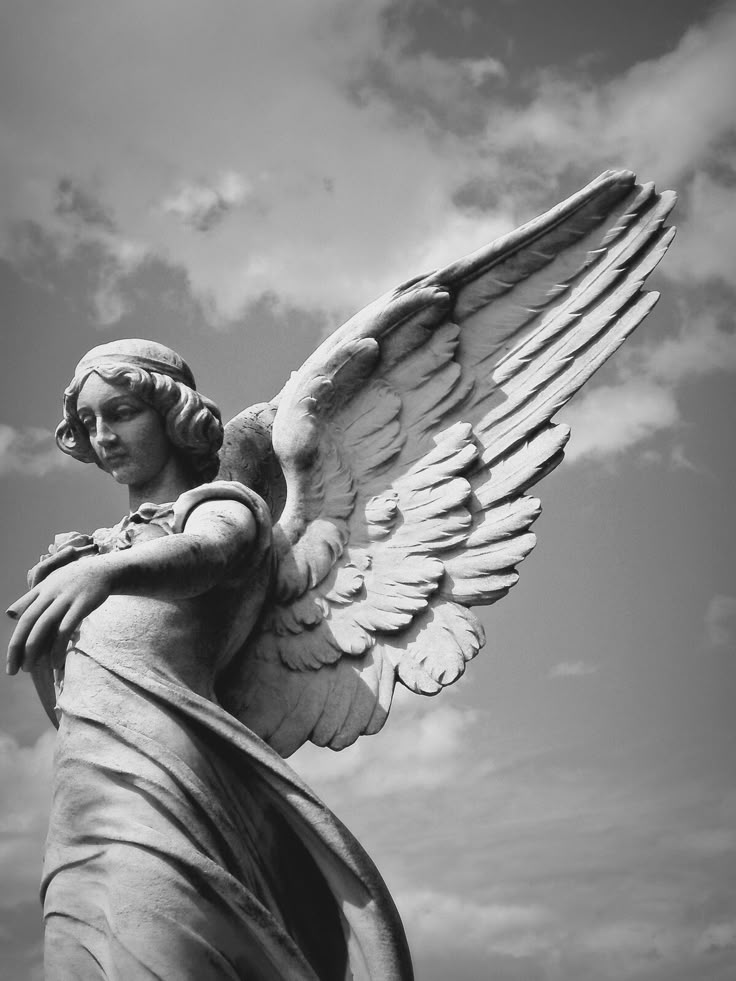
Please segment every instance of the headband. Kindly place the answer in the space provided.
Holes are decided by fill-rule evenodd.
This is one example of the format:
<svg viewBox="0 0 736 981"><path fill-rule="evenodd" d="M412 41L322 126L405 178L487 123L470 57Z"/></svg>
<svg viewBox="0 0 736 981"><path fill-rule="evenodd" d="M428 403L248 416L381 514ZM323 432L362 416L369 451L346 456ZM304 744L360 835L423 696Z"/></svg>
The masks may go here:
<svg viewBox="0 0 736 981"><path fill-rule="evenodd" d="M124 364L163 374L196 390L194 376L186 362L174 351L160 343L138 339L121 339L92 349L80 361L75 370L75 376L112 364Z"/></svg>
<svg viewBox="0 0 736 981"><path fill-rule="evenodd" d="M84 371L93 371L98 367L103 367L107 364L115 363L120 364L126 364L163 374L196 390L196 385L192 372L184 362L179 366L153 358L136 355L122 354L106 354L84 359L77 366L75 373L77 375Z"/></svg>

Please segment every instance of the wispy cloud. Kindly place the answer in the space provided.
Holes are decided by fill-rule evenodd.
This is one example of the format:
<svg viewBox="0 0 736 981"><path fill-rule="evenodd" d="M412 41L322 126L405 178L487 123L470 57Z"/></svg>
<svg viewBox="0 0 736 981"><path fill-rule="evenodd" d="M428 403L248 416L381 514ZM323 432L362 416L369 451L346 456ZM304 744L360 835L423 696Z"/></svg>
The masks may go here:
<svg viewBox="0 0 736 981"><path fill-rule="evenodd" d="M564 421L571 426L572 436L565 455L570 460L609 458L621 453L655 434L673 427L679 421L680 415L673 392L666 387L648 379L643 379L594 388L586 393L561 415Z"/></svg>
<svg viewBox="0 0 736 981"><path fill-rule="evenodd" d="M639 64L607 83L596 85L588 74L574 71L546 70L539 72L535 97L520 109L509 108L503 121L496 120L495 131L499 143L518 152L523 148L536 151L539 158L525 162L556 175L570 168L578 170L582 162L626 163L659 179L681 184L722 156L728 158L733 121L736 68L732 54L736 36L736 7L728 2L714 16L688 31L674 50L660 57Z"/></svg>
<svg viewBox="0 0 736 981"><path fill-rule="evenodd" d="M412 9L401 18L388 0L362 4L331 0L315 6L288 0L278 8L264 4L216 15L190 4L172 25L141 0L122 10L112 4L99 13L94 32L82 33L52 5L38 21L25 23L17 41L17 87L25 124L5 143L0 218L35 221L51 230L73 217L85 234L106 232L184 269L192 290L226 320L267 294L287 306L347 314L404 278L477 247L553 200L557 193L608 165L625 164L685 190L693 243L711 241L707 248L681 245L681 256L692 251L691 276L699 275L698 255L715 258L702 275L728 271L729 252L719 245L729 232L725 167L734 102L736 16L731 6L687 34L675 50L599 85L588 75L547 71L538 77L508 78L508 68L494 58L443 57L416 44ZM137 50L141 71L132 74L125 58L99 59L102 51ZM470 209L462 189L492 187ZM65 138L49 146L54 120L65 118ZM125 276L117 276L118 309L126 306ZM100 302L102 320L114 321L115 303ZM198 38L196 63L192 61L185 38ZM95 100L79 100L94 76ZM42 105L30 98L41 84L47 96ZM181 223L192 229L216 234L182 235ZM103 177L89 181L90 162Z"/></svg>
<svg viewBox="0 0 736 981"><path fill-rule="evenodd" d="M71 459L59 451L52 433L47 430L36 427L27 427L20 430L6 424L0 423L0 476L10 474L21 474L40 477L55 469L68 465Z"/></svg>
<svg viewBox="0 0 736 981"><path fill-rule="evenodd" d="M699 313L683 305L680 310L682 323L679 331L655 346L646 346L631 357L640 361L640 370L655 379L667 383L678 384L694 380L705 375L736 371L736 332L733 328L733 312L710 307Z"/></svg>
<svg viewBox="0 0 736 981"><path fill-rule="evenodd" d="M180 183L174 191L165 197L161 204L161 211L177 218L184 224L200 232L207 232L219 224L229 212L243 204L251 192L250 184L240 175L231 171L222 174L211 182L201 181Z"/></svg>
<svg viewBox="0 0 736 981"><path fill-rule="evenodd" d="M736 951L736 921L713 923L706 927L699 939L697 946L698 952L706 954L723 951Z"/></svg>
<svg viewBox="0 0 736 981"><path fill-rule="evenodd" d="M735 798L690 785L665 787L649 773L642 781L621 770L626 741L618 747L614 764L600 765L600 747L585 746L576 757L513 743L499 747L499 766L479 773L470 749L484 740L481 720L455 705L405 696L422 704L416 715L411 701L402 699L396 732L361 741L377 755L361 755L341 770L347 754L316 750L327 762L320 771L299 766L308 778L321 776L316 785L370 849L389 879L412 944L419 977L476 980L491 969L502 978L564 977L566 981L651 981L657 979L727 978L726 961L733 956L733 913L730 868L736 842L733 833ZM53 734L49 732L33 747L19 747L13 740L0 741L0 779L15 789L0 805L0 825L7 834L5 905L12 907L36 892L41 841L46 820ZM375 773L379 764L392 774L385 783ZM439 782L427 772L432 761L438 766ZM378 793L381 807L369 806L369 798Z"/></svg>
<svg viewBox="0 0 736 981"><path fill-rule="evenodd" d="M360 797L377 797L403 792L408 788L430 790L443 786L461 761L463 750L470 735L476 713L468 709L460 709L450 704L434 704L429 707L413 704L424 700L414 695L407 697L399 694L389 722L390 734L383 738L362 738L353 746L341 752L338 757L310 745L303 748L290 761L308 782L318 783L340 781L340 794L344 793L349 781L350 793Z"/></svg>
<svg viewBox="0 0 736 981"><path fill-rule="evenodd" d="M680 231L678 242L662 271L671 280L687 284L711 283L721 281L736 287L736 254L732 245L736 239L736 188L733 183L733 174L736 169L736 154L723 151L720 155L720 174L718 178L705 171L696 172L678 207L677 221Z"/></svg>
<svg viewBox="0 0 736 981"><path fill-rule="evenodd" d="M43 955L41 913L38 895L43 850L48 821L53 751L55 733L49 729L34 745L22 746L4 733L0 733L0 811L0 865L3 870L3 888L0 892L1 933L3 946L3 959L0 973L5 978L23 978L29 981L43 981Z"/></svg>
<svg viewBox="0 0 736 981"><path fill-rule="evenodd" d="M497 764L480 772L471 748L484 742L482 719L467 726L464 740L456 744L451 767L443 767L442 788L412 783L412 758L401 752L393 759L393 733L366 741L381 748L381 765L405 774L406 794L399 785L388 787L379 811L367 807L361 784L375 779L371 767L380 765L378 753L368 766L342 771L340 757L321 750L338 767L331 778L326 764L316 787L366 843L392 885L414 952L419 977L453 977L475 981L492 970L501 978L565 977L566 981L602 981L709 978L724 979L734 901L728 870L734 854L733 801L715 787L663 784L645 746L622 740L604 764L597 734L575 751L535 750L521 743L495 744ZM646 759L641 778L634 777L627 754ZM433 704L421 713L429 726L439 706ZM399 727L410 737L412 720L406 715ZM702 897L697 910L692 907L693 894ZM420 744L424 728L413 733ZM702 910L712 911L704 923Z"/></svg>
<svg viewBox="0 0 736 981"><path fill-rule="evenodd" d="M70 178L63 178L58 182L56 193L55 214L61 217L88 226L100 228L107 232L113 234L117 231L113 216L93 191L85 188Z"/></svg>
<svg viewBox="0 0 736 981"><path fill-rule="evenodd" d="M385 99L366 89L358 99L355 84L385 48L399 71L410 64L416 92L425 90L426 75L439 78L432 91L454 93L459 108L468 92L478 92L502 68L491 61L434 59L392 43L383 18L389 0L364 5L333 0L314 6L289 0L278 9L263 5L228 11L226 21L191 4L172 24L155 16L150 5L137 0L124 13L113 6L101 11L93 32L80 32L52 6L38 22L24 22L17 59L19 99L42 84L47 99L33 105L19 138L2 143L8 178L0 187L0 216L52 227L59 172L79 186L92 161L104 179L104 205L116 215L120 236L185 269L193 291L227 319L267 294L286 305L349 312L419 269L441 242L456 213L449 191L462 181L473 155L466 144L427 130L425 118L402 119ZM499 226L498 215L465 223L462 252L476 247ZM99 52L136 49L143 70L131 74L125 58L108 57L101 67ZM65 139L49 153L50 122L64 116ZM89 89L90 74L96 82L92 108L80 104L78 93ZM182 235L181 221L198 230L217 228L217 235ZM193 63L183 38L198 38L197 59ZM96 110L114 101L114 117ZM250 194L244 175L259 175ZM32 181L27 177L29 159L37 162ZM33 85L23 83L33 61ZM116 93L127 92L122 105Z"/></svg>
<svg viewBox="0 0 736 981"><path fill-rule="evenodd" d="M540 906L509 903L474 901L465 897L428 890L418 890L411 892L399 892L397 896L405 923L417 950L446 953L449 946L458 956L469 946L481 954L502 953L518 956L534 953L546 945L546 934L556 918L549 909Z"/></svg>
<svg viewBox="0 0 736 981"><path fill-rule="evenodd" d="M48 290L54 290L67 278L65 274L72 272L85 283L86 291L81 301L90 310L92 322L101 327L107 327L118 322L133 306L135 297L130 288L131 281L150 258L146 249L142 244L110 231L102 223L64 222L56 226L46 226L30 220L14 223L8 234L8 252L14 265L26 279Z"/></svg>
<svg viewBox="0 0 736 981"><path fill-rule="evenodd" d="M0 796L0 828L2 835L0 846L0 863L3 869L4 888L0 893L0 906L4 909L33 897L37 891L40 872L40 865L49 812L53 746L56 732L49 730L32 746L21 746L9 736L0 732L0 784L5 790Z"/></svg>
<svg viewBox="0 0 736 981"><path fill-rule="evenodd" d="M597 460L614 457L633 447L642 445L656 434L676 431L681 419L678 398L680 390L688 384L710 375L736 372L736 333L731 326L732 314L712 306L702 312L683 304L680 309L681 328L656 344L634 345L620 353L615 363L619 381L587 390L560 414L573 431L566 453L569 460L592 459ZM672 447L669 458L673 466L694 469L684 454L682 444Z"/></svg>
<svg viewBox="0 0 736 981"><path fill-rule="evenodd" d="M729 646L736 638L736 597L720 594L712 597L708 605L704 619L706 635L709 645L716 648Z"/></svg>

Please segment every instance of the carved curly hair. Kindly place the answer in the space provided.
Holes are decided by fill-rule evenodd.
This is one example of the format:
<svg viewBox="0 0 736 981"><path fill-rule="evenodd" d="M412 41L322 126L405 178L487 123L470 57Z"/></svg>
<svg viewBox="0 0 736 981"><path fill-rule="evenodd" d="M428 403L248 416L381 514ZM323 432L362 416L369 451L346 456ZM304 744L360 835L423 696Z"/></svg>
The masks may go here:
<svg viewBox="0 0 736 981"><path fill-rule="evenodd" d="M100 464L91 446L88 434L77 414L77 400L82 387L93 371L108 383L123 386L162 415L169 441L178 451L192 473L202 482L212 480L218 471L218 453L223 441L223 429L220 410L212 401L188 386L164 374L128 364L121 358L119 364L91 367L75 376L63 395L63 418L56 430L56 443L63 452L82 462Z"/></svg>

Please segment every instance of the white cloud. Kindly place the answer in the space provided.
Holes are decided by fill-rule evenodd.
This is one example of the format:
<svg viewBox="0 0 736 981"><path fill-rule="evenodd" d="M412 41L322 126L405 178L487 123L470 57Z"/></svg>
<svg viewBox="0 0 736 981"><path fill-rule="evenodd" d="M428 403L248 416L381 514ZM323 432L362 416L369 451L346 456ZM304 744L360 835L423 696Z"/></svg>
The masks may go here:
<svg viewBox="0 0 736 981"><path fill-rule="evenodd" d="M13 262L25 278L48 289L54 289L48 278L49 273L77 263L83 266L90 282L89 303L96 323L104 327L117 322L132 306L132 299L127 289L127 280L139 270L149 255L145 246L118 233L113 224L108 225L102 217L92 221L94 201L82 205L77 202L65 209L55 208L53 217L45 227L34 222L17 222L9 228L7 250Z"/></svg>
<svg viewBox="0 0 736 981"><path fill-rule="evenodd" d="M0 784L5 790L0 796L0 865L3 869L3 888L0 892L0 907L12 907L37 896L44 842L49 813L53 747L56 733L51 730L44 733L33 746L22 747L10 737L0 732Z"/></svg>
<svg viewBox="0 0 736 981"><path fill-rule="evenodd" d="M721 922L710 924L703 932L698 940L697 951L703 953L710 953L715 951L726 950L736 951L736 922Z"/></svg>
<svg viewBox="0 0 736 981"><path fill-rule="evenodd" d="M700 473L701 469L692 462L687 456L683 445L676 443L671 448L669 458L669 464L673 470L687 471L693 473ZM645 459L643 462L647 462Z"/></svg>
<svg viewBox="0 0 736 981"><path fill-rule="evenodd" d="M736 286L736 251L733 246L736 239L736 189L732 177L727 185L704 172L697 172L678 208L676 219L679 229L677 242L661 271L671 280L684 283L699 283L719 278ZM729 170L733 175L736 159L732 154L729 161Z"/></svg>
<svg viewBox="0 0 736 981"><path fill-rule="evenodd" d="M626 348L618 354L615 363L618 380L610 384L587 389L560 413L560 418L572 427L572 435L566 451L569 460L612 458L661 434L676 430L681 420L678 398L680 388L701 378L725 372L736 372L736 332L731 327L732 313L713 306L699 312L688 304L680 304L680 329L661 341ZM679 442L671 447L666 456L673 468L696 470ZM652 462L663 457L647 448Z"/></svg>
<svg viewBox="0 0 736 981"><path fill-rule="evenodd" d="M675 50L659 59L635 66L622 81L611 84L611 99L613 115L604 137L610 148L625 147L637 165L664 180L676 181L711 158L714 152L733 129L733 114L736 107L736 64L733 58L733 47L736 40L736 6L729 4L709 20L687 32Z"/></svg>
<svg viewBox="0 0 736 981"><path fill-rule="evenodd" d="M361 4L330 0L312 6L291 0L277 6L261 3L217 10L187 4L173 21L143 0L100 8L88 19L86 0L72 0L72 8L47 7L39 18L26 18L19 6L7 11L5 36L14 38L14 71L17 114L7 118L0 218L36 221L49 231L70 236L69 222L53 212L60 174L82 187L95 185L99 208L115 216L119 236L186 270L192 289L224 316L232 317L265 293L288 305L349 312L419 270L427 255L455 258L440 246L456 214L450 192L481 164L468 144L427 126L427 118L401 119L392 103L371 90L359 97L361 82L381 51L400 75L408 65L418 92L457 93L457 105L499 66L488 63L443 62L420 53L403 55L399 42L384 36L382 15L389 1ZM475 249L500 223L468 221L461 251ZM196 228L210 228L208 235L186 235L172 214ZM136 72L117 52L136 51ZM103 319L113 320L116 306L103 303ZM95 230L88 224L74 232L91 235ZM80 17L85 20L85 32L75 29ZM228 220L216 222L228 208Z"/></svg>
<svg viewBox="0 0 736 981"><path fill-rule="evenodd" d="M185 4L173 20L143 0L100 7L88 18L88 0L71 0L71 7L45 6L42 16L29 18L20 3L6 11L5 36L12 42L15 106L4 122L0 219L37 221L46 229L70 235L70 222L58 213L60 179L67 181L64 212L88 216L74 232L136 243L141 256L156 256L186 271L193 291L222 317L237 317L249 303L267 294L284 304L347 314L402 279L472 250L551 200L556 180L572 166L589 178L598 167L625 163L663 180L680 179L717 154L733 117L733 41L736 17L727 12L689 33L676 50L597 87L586 80L544 76L530 105L512 104L503 65L492 58L442 58L415 45L408 15L388 33L385 17L391 1L252 4L217 9ZM127 309L124 269L111 274L95 297L101 322L111 323ZM702 178L693 195L693 226L701 229L722 213L719 186ZM494 205L467 213L452 198L473 180L489 181L498 191ZM181 222L209 233L205 235L182 234ZM136 51L136 72L119 52ZM711 250L723 267L725 253L714 244ZM725 218L713 241L728 234Z"/></svg>
<svg viewBox="0 0 736 981"><path fill-rule="evenodd" d="M218 225L230 211L244 203L251 190L249 183L239 174L231 171L219 175L214 181L181 182L173 193L164 198L161 204L161 210L176 217L184 224L200 232L206 232Z"/></svg>
<svg viewBox="0 0 736 981"><path fill-rule="evenodd" d="M726 647L732 643L736 634L736 597L720 594L713 597L709 603L704 617L706 636L709 644L713 647Z"/></svg>
<svg viewBox="0 0 736 981"><path fill-rule="evenodd" d="M541 159L535 165L556 174L587 161L632 167L648 178L650 174L659 181L680 183L720 152L732 129L736 102L736 63L732 57L736 38L736 7L731 3L704 23L689 30L674 50L658 58L643 62L603 85L596 86L588 76L565 76L551 70L540 73L535 99L522 111L507 110L504 120L492 123L496 144L511 149L533 149Z"/></svg>
<svg viewBox="0 0 736 981"><path fill-rule="evenodd" d="M470 75L473 84L479 86L491 79L497 79L506 80L508 77L508 73L502 62L490 56L474 59L464 59L462 63Z"/></svg>
<svg viewBox="0 0 736 981"><path fill-rule="evenodd" d="M591 675L595 673L599 670L599 666L588 662L580 661L563 661L553 666L549 672L549 677L553 679L568 678L577 678Z"/></svg>
<svg viewBox="0 0 736 981"><path fill-rule="evenodd" d="M602 978L641 977L657 963L668 972L682 960L687 940L686 932L663 926L649 920L622 920L590 928L574 941L573 948L579 953L592 955L600 966Z"/></svg>
<svg viewBox="0 0 736 981"><path fill-rule="evenodd" d="M97 243L100 248L101 259L96 287L92 296L92 302L96 322L103 327L117 323L132 307L132 302L125 289L125 282L143 263L147 254L146 249L138 243L108 235L106 240L97 238Z"/></svg>
<svg viewBox="0 0 736 981"><path fill-rule="evenodd" d="M382 764L404 772L403 784L392 799L372 808L360 789L362 780L373 780L378 758L363 757L354 770L334 774L329 786L351 803L355 815L367 816L389 836L402 828L393 845L403 864L389 881L417 959L431 965L503 964L503 957L517 958L518 973L497 972L500 977L551 977L616 981L622 978L689 977L673 972L679 966L691 967L689 978L707 977L707 956L729 950L733 939L732 920L714 904L721 893L728 896L728 862L723 858L733 833L711 829L693 852L692 831L705 830L717 807L709 803L698 816L688 812L702 796L686 785L663 797L657 780L628 782L604 769L567 770L547 754L517 759L482 781L461 765L465 739L477 741L479 733L461 709L407 695L399 708L397 736L415 737L408 756L396 747L391 736L362 740L363 746L385 746ZM0 780L13 790L0 803L0 827L10 842L3 854L5 884L0 903L10 908L36 894L43 836L47 818L53 732L48 731L34 747L20 748L13 740L0 740ZM431 779L412 784L413 761L438 760L443 777L439 792ZM708 928L692 908L692 895L714 912ZM484 978L484 973L443 974L436 969L420 976ZM314 751L339 764L348 752ZM434 728L431 724L446 708L450 714ZM358 833L373 855L375 843ZM423 705L415 718L411 699ZM647 974L656 962L660 974ZM732 806L722 817L732 819Z"/></svg>
<svg viewBox="0 0 736 981"><path fill-rule="evenodd" d="M596 84L590 75L555 69L540 71L534 97L522 107L498 104L488 123L488 144L493 152L507 155L506 170L516 170L518 187L525 181L530 199L542 203L551 183L570 173L585 175L606 167L626 166L635 170L643 180L655 180L660 188L672 186L682 199L674 218L680 229L676 244L659 269L661 274L676 285L692 286L721 280L736 289L736 196L733 139L736 110L736 4L730 2L686 33L673 51L635 66L604 84Z"/></svg>
<svg viewBox="0 0 736 981"><path fill-rule="evenodd" d="M424 707L420 696L397 694L389 721L382 732L375 737L363 737L355 744L336 755L330 751L310 745L304 747L289 761L310 785L336 784L341 796L375 797L404 792L409 789L430 790L441 786L461 769L463 750L471 734L476 712L431 700L433 704Z"/></svg>
<svg viewBox="0 0 736 981"><path fill-rule="evenodd" d="M585 393L561 414L561 418L572 428L572 435L566 450L566 457L571 460L610 458L649 438L655 434L671 428L679 421L679 413L673 392L662 384L644 379L595 388Z"/></svg>
<svg viewBox="0 0 736 981"><path fill-rule="evenodd" d="M535 952L546 947L549 941L549 931L554 918L550 911L540 906L509 903L474 901L465 897L428 890L418 890L410 892L399 892L396 898L413 945L418 949L445 952L449 949L460 953L469 949L486 953L500 952L518 956Z"/></svg>
<svg viewBox="0 0 736 981"><path fill-rule="evenodd" d="M640 370L656 379L668 383L678 384L710 374L736 371L736 331L721 326L722 321L734 322L731 312L723 313L712 308L697 314L692 310L683 306L681 310L682 326L677 334L667 338L655 346L646 347L636 356L640 361Z"/></svg>
<svg viewBox="0 0 736 981"><path fill-rule="evenodd" d="M52 470L69 465L71 458L62 453L56 445L53 434L47 430L37 427L26 427L21 430L0 422L0 476L13 473L34 476L43 476Z"/></svg>
<svg viewBox="0 0 736 981"><path fill-rule="evenodd" d="M445 955L447 964L472 956L479 962L506 955L520 960L505 972L499 960L498 977L587 979L710 978L707 954L731 944L728 847L734 845L731 830L706 828L716 808L684 786L672 794L654 790L650 775L646 790L595 767L577 773L538 758L530 766L499 770L488 783L475 781L449 786L445 795L452 803L435 805L434 819L448 823L445 832L435 839L417 878L432 864L464 871L468 886L459 892L455 871L452 889L423 888L406 881L394 892L414 950L429 964ZM467 816L463 803L475 793L479 809L485 814L486 848L473 843L472 856L464 832ZM706 930L692 904L693 886L702 900L723 917ZM434 882L442 882L445 873L433 867ZM486 975L458 971L458 976L472 978Z"/></svg>

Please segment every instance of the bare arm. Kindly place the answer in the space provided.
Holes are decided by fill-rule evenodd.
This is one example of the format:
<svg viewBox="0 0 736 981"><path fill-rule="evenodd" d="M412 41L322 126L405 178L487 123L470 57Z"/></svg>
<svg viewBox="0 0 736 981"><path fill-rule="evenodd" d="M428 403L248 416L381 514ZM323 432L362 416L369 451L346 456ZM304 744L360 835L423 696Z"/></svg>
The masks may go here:
<svg viewBox="0 0 736 981"><path fill-rule="evenodd" d="M9 608L8 615L17 621L8 649L7 672L14 675L20 669L31 670L41 656L50 649L63 650L78 624L112 594L140 595L163 599L183 599L200 595L241 570L256 536L255 520L248 508L238 502L217 500L203 503L191 513L183 533L153 540L123 551L83 558L57 569L50 564L51 571Z"/></svg>

